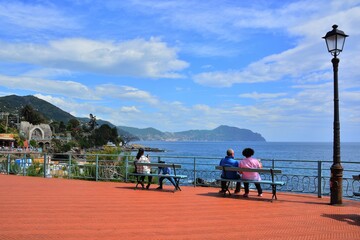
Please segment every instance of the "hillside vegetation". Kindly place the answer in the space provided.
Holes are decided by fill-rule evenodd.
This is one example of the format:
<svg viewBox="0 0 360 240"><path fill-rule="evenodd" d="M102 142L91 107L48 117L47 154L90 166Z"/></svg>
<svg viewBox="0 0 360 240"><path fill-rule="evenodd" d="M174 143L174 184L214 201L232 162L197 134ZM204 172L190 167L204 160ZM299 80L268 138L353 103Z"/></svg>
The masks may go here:
<svg viewBox="0 0 360 240"><path fill-rule="evenodd" d="M150 141L154 140L161 141L266 141L263 136L248 129L244 129L223 125L211 130L192 130L177 132L163 132L151 127L142 129L128 126L115 126L119 135L124 141L126 143L131 141L142 140ZM11 96L0 97L0 112L6 112L12 114L19 114L24 106L29 105L33 107L37 111L43 115L48 122L64 122L66 125L71 119L76 119L83 123L89 122L89 118L78 118L48 102L33 96L23 96L9 95ZM112 128L116 125L105 120L97 120L99 126L106 124Z"/></svg>

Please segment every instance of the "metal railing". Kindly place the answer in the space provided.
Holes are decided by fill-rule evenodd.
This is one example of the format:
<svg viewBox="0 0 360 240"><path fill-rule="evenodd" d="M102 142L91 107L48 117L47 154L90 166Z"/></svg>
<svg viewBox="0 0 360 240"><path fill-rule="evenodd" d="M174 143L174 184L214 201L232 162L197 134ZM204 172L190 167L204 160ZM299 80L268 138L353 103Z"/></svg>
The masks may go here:
<svg viewBox="0 0 360 240"><path fill-rule="evenodd" d="M13 174L27 176L51 177L94 180L97 181L116 181L127 182L135 180L128 177L128 173L134 170L133 164L134 156L128 153L122 153L117 155L103 154L72 154L64 153L51 155L37 152L0 152L0 173L5 174ZM278 188L279 191L317 194L318 197L330 195L330 173L331 161L315 160L295 160L273 159L261 159L264 168L274 168L281 169L283 173L276 176L277 179L287 183L283 186ZM151 156L151 161L156 162L160 160L170 163L177 163L182 165L182 168L177 170L177 174L188 175L188 179L182 180L182 185L219 187L219 183L215 179L219 177L220 172L214 168L219 162L220 158L208 157L180 156ZM360 174L360 163L343 161L342 165L344 169L343 184L343 196L351 198L356 196L352 193L360 191L360 182L351 176ZM269 179L271 176L262 174L262 179ZM263 189L270 189L270 186L265 185Z"/></svg>

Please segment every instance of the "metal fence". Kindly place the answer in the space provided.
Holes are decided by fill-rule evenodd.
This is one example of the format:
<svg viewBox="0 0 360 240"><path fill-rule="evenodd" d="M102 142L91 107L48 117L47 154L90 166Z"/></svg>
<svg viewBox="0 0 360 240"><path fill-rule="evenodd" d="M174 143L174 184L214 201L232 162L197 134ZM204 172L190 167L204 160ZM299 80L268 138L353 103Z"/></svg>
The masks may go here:
<svg viewBox="0 0 360 240"><path fill-rule="evenodd" d="M100 181L110 181L129 182L135 180L128 177L128 173L134 171L133 163L134 157L128 153L122 153L118 155L102 154L72 154L64 153L48 155L43 153L33 152L0 152L0 174L14 174L16 175L61 178L82 179ZM330 171L332 161L312 160L261 159L264 168L272 168L281 169L283 173L276 176L277 179L287 183L283 186L278 188L279 191L317 194L318 197L330 195ZM218 187L219 183L215 179L219 177L220 172L214 168L219 162L219 158L209 157L177 156L151 156L151 161L156 162L160 160L170 163L182 164L182 168L176 171L178 174L187 175L188 179L182 180L182 185ZM360 163L343 161L342 165L344 169L343 182L343 196L349 198L356 198L353 192L360 192L360 184L359 180L354 180L352 176L360 174ZM262 175L262 179L270 179L270 175ZM270 186L263 185L264 190L270 189Z"/></svg>

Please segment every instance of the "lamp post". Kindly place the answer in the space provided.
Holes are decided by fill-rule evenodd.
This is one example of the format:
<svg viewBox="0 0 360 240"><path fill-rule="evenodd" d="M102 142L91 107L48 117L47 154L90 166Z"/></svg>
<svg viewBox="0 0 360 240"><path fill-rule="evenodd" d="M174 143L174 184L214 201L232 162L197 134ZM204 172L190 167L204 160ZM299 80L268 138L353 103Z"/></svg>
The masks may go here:
<svg viewBox="0 0 360 240"><path fill-rule="evenodd" d="M340 148L340 131L339 108L338 83L338 70L339 58L336 57L342 52L346 37L349 37L342 31L337 29L337 24L332 26L333 29L326 34L323 38L325 39L328 51L330 52L333 57L332 62L333 66L334 82L334 112L333 135L333 163L331 167L330 189L331 193L330 204L333 205L338 205L342 204L342 191L343 169L341 165Z"/></svg>

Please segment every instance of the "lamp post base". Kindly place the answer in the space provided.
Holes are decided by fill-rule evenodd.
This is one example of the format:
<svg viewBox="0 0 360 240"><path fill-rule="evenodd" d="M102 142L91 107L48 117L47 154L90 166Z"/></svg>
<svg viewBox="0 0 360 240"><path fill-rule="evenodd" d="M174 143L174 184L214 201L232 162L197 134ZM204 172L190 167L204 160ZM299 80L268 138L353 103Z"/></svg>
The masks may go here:
<svg viewBox="0 0 360 240"><path fill-rule="evenodd" d="M343 173L343 169L340 163L336 163L338 164L334 164L331 166L331 170L330 187L331 195L330 204L333 205L341 205L342 203L342 187Z"/></svg>

